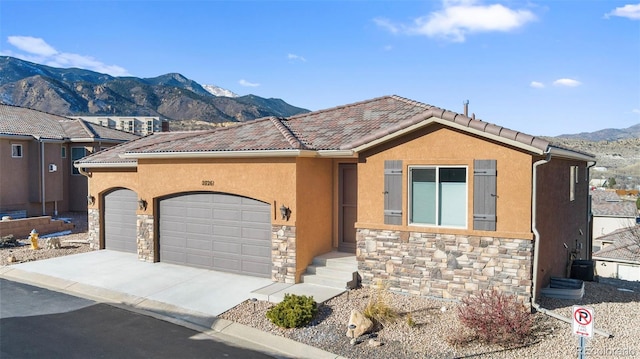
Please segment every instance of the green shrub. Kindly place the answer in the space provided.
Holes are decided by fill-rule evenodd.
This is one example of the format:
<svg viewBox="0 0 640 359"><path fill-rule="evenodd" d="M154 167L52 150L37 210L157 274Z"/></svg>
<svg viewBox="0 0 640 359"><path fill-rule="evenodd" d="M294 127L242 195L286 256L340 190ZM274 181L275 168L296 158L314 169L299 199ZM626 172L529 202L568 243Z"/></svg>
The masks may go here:
<svg viewBox="0 0 640 359"><path fill-rule="evenodd" d="M271 320L271 322L281 327L288 328L301 327L307 324L313 319L317 312L317 306L312 296L300 296L292 294L285 294L284 300L273 307L266 312L266 317Z"/></svg>
<svg viewBox="0 0 640 359"><path fill-rule="evenodd" d="M507 295L492 289L492 291L482 291L477 295L464 298L458 309L458 318L463 325L472 331L480 341L507 346L525 343L532 332L533 317L528 309L513 296Z"/></svg>

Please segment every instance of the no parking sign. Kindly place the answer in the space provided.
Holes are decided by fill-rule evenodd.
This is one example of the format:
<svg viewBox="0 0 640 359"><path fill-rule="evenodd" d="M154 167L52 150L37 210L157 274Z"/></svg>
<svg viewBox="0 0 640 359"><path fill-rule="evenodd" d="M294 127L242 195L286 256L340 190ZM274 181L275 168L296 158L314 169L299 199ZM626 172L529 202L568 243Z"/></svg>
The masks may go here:
<svg viewBox="0 0 640 359"><path fill-rule="evenodd" d="M573 334L583 337L587 338L591 338L593 336L594 312L592 308L581 306L573 306Z"/></svg>

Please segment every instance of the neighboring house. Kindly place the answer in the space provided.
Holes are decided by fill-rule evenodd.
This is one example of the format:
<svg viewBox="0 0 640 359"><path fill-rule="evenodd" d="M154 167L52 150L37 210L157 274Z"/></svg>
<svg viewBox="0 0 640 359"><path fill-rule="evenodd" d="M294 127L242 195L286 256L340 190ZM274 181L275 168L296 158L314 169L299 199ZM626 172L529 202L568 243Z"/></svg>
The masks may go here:
<svg viewBox="0 0 640 359"><path fill-rule="evenodd" d="M109 129L80 120L76 120L25 108L0 104L0 214L11 216L15 218L40 215L54 215L58 212L75 211L87 211L87 179L72 165L74 161L100 150L139 137L125 132Z"/></svg>
<svg viewBox="0 0 640 359"><path fill-rule="evenodd" d="M564 276L567 265L566 242L578 259L590 259L588 166L595 162L591 155L556 147L545 140L394 95L285 118L265 118L211 131L157 133L81 159L74 164L88 172L90 193L97 200L89 209L90 240L94 247L136 252L140 259L152 262L159 261L265 277L282 283L297 283L314 257L334 250L353 253L364 286L381 282L394 292L458 299L482 289L496 288L519 297L525 303L555 276Z"/></svg>
<svg viewBox="0 0 640 359"><path fill-rule="evenodd" d="M602 237L618 229L631 227L635 225L638 212L635 202L622 200L614 190L592 190L590 193L592 203L591 208L593 219L593 251L595 252L603 247L603 241Z"/></svg>
<svg viewBox="0 0 640 359"><path fill-rule="evenodd" d="M593 254L593 258L595 261L596 271L599 276L635 281L640 281L640 225L631 227L618 229L600 238L606 243L603 248Z"/></svg>
<svg viewBox="0 0 640 359"><path fill-rule="evenodd" d="M69 116L69 118L75 119L79 119L113 129L117 129L123 131L135 134L141 136L152 134L152 133L162 131L162 121L159 117L141 116Z"/></svg>

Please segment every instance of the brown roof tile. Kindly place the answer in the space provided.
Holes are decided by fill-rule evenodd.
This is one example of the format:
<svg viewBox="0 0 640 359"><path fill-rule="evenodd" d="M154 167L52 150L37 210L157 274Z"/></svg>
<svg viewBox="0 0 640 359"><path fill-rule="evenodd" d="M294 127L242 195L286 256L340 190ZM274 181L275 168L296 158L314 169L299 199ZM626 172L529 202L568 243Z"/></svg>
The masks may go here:
<svg viewBox="0 0 640 359"><path fill-rule="evenodd" d="M233 126L202 132L192 132L188 135L179 135L179 139L172 133L158 133L122 146L116 150L123 154L172 153L279 150L351 150L385 138L426 120L435 119L442 123L450 122L457 127L462 126L503 138L507 141L516 141L540 151L545 151L549 146L549 142L535 137L429 105L397 96L387 96L281 119L272 117L260 119ZM113 156L97 154L86 158L83 162L90 163L114 160Z"/></svg>
<svg viewBox="0 0 640 359"><path fill-rule="evenodd" d="M633 227L619 229L604 236L598 238L598 240L608 241L612 241L613 243L606 246L602 249L594 253L592 257L623 260L640 262L640 226L635 226Z"/></svg>

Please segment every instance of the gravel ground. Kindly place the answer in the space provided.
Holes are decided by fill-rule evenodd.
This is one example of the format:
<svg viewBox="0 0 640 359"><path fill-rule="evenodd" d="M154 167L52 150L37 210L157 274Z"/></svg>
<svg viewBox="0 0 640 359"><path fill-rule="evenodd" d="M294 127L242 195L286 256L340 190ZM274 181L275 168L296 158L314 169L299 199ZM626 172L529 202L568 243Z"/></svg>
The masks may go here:
<svg viewBox="0 0 640 359"><path fill-rule="evenodd" d="M578 338L573 336L571 325L539 313L534 314L535 322L531 344L508 349L495 345L485 345L472 341L464 345L451 345L449 339L452 335L469 334L459 323L456 313L457 303L388 293L384 294L385 302L401 314L395 322L386 324L372 336L383 344L377 347L368 344L368 335L363 336L359 344L352 346L346 334L346 326L352 309L363 309L371 298L381 294L370 289L359 289L332 299L320 306L318 318L307 327L292 329L279 328L266 319L265 313L273 304L261 301L254 303L246 301L224 313L220 317L314 346L350 358L488 358L568 358L577 357ZM640 300L640 283L610 280L605 283L585 282L585 297L577 301L542 298L539 304L570 319L573 305L586 305L594 309L594 321L596 328L613 334L614 338L606 338L598 335L587 341L587 357L592 358L640 358L640 316L638 312ZM415 326L409 326L407 315L410 311ZM623 287L629 288L633 292L617 290Z"/></svg>
<svg viewBox="0 0 640 359"><path fill-rule="evenodd" d="M72 230L72 234L60 236L61 248L57 249L45 249L45 239L39 238L39 249L35 250L31 249L31 243L28 237L16 239L20 246L0 248L0 265L4 266L31 261L46 259L67 255L91 251L87 239L87 214L79 212L59 214L58 218L69 218L75 226Z"/></svg>
<svg viewBox="0 0 640 359"><path fill-rule="evenodd" d="M507 349L494 345L485 345L472 341L464 345L449 345L449 338L469 334L460 324L456 315L457 302L413 297L368 289L359 289L338 296L321 305L316 319L305 328L285 329L275 326L266 318L265 313L273 304L262 301L254 302L246 301L224 313L220 317L317 347L352 359L361 358L392 359L415 358L567 358L577 357L578 338L573 336L571 325L536 312L534 332L529 345ZM640 283L607 279L599 282L585 282L585 297L577 301L542 298L539 304L566 317L570 318L573 305L586 305L594 309L594 321L597 328L613 334L613 339L597 335L587 341L587 358L640 358ZM71 218L75 226L70 235L61 236L62 249L42 249L45 240L40 241L41 250L32 250L27 238L18 239L22 246L10 248L0 248L0 266L91 251L87 242L87 214L65 213L58 217ZM360 337L360 344L352 346L346 334L348 319L352 309L364 309L370 300L380 298L400 314L395 321L385 323L372 334ZM382 346L372 346L367 343L370 337L380 342ZM16 258L16 262L7 262L10 255ZM409 312L414 325L410 326L408 316Z"/></svg>

